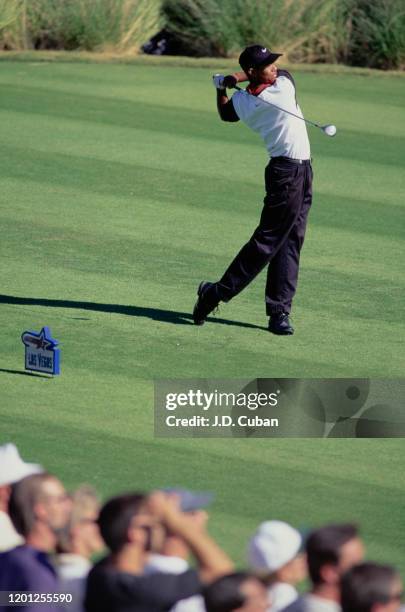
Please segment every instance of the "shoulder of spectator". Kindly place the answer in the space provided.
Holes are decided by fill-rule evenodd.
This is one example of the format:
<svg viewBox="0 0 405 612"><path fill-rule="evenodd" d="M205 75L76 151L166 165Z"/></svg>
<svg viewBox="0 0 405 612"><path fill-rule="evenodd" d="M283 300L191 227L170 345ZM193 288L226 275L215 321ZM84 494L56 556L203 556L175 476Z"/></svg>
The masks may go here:
<svg viewBox="0 0 405 612"><path fill-rule="evenodd" d="M281 610L281 612L304 612L305 608L305 599L302 595L300 597L286 607Z"/></svg>
<svg viewBox="0 0 405 612"><path fill-rule="evenodd" d="M86 606L88 610L94 610L94 601L107 594L116 601L123 603L133 602L153 604L169 608L179 601L200 593L202 588L198 573L194 570L188 570L180 574L168 574L158 573L143 575L134 575L112 569L102 562L96 565L90 572L87 583Z"/></svg>
<svg viewBox="0 0 405 612"><path fill-rule="evenodd" d="M145 592L148 591L148 601L153 601L159 605L172 606L179 601L201 593L202 589L202 585L198 573L193 568L180 574L162 574L160 573L149 576L149 584L145 584Z"/></svg>

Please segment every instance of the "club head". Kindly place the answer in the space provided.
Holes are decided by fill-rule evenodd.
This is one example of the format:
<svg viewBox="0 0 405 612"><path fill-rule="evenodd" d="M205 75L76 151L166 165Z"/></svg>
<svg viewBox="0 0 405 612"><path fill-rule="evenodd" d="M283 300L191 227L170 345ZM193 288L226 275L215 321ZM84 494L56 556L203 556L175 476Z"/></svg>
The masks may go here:
<svg viewBox="0 0 405 612"><path fill-rule="evenodd" d="M337 131L336 126L332 124L328 125L326 125L321 128L323 132L327 135L331 137L335 136Z"/></svg>

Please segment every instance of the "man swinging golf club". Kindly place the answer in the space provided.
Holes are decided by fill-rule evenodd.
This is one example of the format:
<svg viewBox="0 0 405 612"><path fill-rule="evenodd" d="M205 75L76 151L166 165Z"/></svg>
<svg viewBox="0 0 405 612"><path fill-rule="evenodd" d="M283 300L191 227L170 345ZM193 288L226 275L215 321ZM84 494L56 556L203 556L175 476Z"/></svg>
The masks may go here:
<svg viewBox="0 0 405 612"><path fill-rule="evenodd" d="M274 62L281 56L260 45L246 47L239 57L239 62L243 71L229 76L215 75L213 81L217 91L217 107L220 118L225 121L235 122L241 120L262 137L271 158L265 170L265 186L266 194L259 224L249 241L245 244L218 282L201 281L198 290L198 297L193 313L195 325L202 325L207 317L218 305L220 301L227 302L244 289L266 265L268 266L265 295L266 311L269 316L269 331L281 335L291 335L294 331L289 319L291 307L297 284L300 252L304 239L307 219L312 199L312 173L309 142L305 122L297 102L294 80L286 70L277 69ZM243 80L249 80L247 90L237 90L229 100L226 91L226 87L234 87Z"/></svg>

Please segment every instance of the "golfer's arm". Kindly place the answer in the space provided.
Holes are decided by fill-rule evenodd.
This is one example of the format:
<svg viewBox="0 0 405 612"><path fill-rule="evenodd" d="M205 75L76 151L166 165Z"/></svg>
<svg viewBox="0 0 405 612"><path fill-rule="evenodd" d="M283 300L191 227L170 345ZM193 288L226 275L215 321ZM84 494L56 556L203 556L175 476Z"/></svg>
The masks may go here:
<svg viewBox="0 0 405 612"><path fill-rule="evenodd" d="M176 535L180 537L186 542L198 563L199 569L199 574L202 582L207 583L234 570L234 565L227 555L206 532L195 528L193 525L186 525L179 523L175 528Z"/></svg>
<svg viewBox="0 0 405 612"><path fill-rule="evenodd" d="M246 73L244 71L240 71L232 74L233 78L234 76L235 78L238 83L248 81L248 77Z"/></svg>
<svg viewBox="0 0 405 612"><path fill-rule="evenodd" d="M232 122L236 122L240 120L234 108L232 101L228 97L225 89L217 89L217 107L218 113L220 117L223 121Z"/></svg>
<svg viewBox="0 0 405 612"><path fill-rule="evenodd" d="M224 121L233 122L239 121L239 117L236 112L232 102L227 96L225 87L222 89L217 89L217 107L220 118ZM224 79L226 87L234 87L236 83L247 81L248 77L244 71L240 71L227 76Z"/></svg>

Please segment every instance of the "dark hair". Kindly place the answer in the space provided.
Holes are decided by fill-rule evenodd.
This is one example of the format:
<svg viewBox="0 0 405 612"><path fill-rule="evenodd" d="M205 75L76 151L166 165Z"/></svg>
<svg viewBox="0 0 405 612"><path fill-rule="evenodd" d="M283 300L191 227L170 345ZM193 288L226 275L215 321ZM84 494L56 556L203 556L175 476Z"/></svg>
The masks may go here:
<svg viewBox="0 0 405 612"><path fill-rule="evenodd" d="M243 606L246 602L246 596L241 592L240 588L247 580L252 579L260 580L255 576L247 572L236 572L222 577L216 580L206 587L203 592L206 610L206 612L231 612Z"/></svg>
<svg viewBox="0 0 405 612"><path fill-rule="evenodd" d="M102 508L99 515L98 522L101 534L108 548L114 553L119 552L128 541L128 530L132 520L140 511L146 500L146 496L142 493L135 493L131 494L127 494L115 497L106 502Z"/></svg>
<svg viewBox="0 0 405 612"><path fill-rule="evenodd" d="M24 478L20 481L12 485L8 508L10 518L17 532L26 538L31 532L36 522L35 505L40 499L43 494L42 486L44 482L55 477L48 473L41 473L28 476Z"/></svg>
<svg viewBox="0 0 405 612"><path fill-rule="evenodd" d="M388 603L391 598L390 591L394 580L399 577L398 572L391 566L372 563L363 563L350 569L343 577L341 581L341 600L343 612L371 612L372 608L375 604L381 604Z"/></svg>
<svg viewBox="0 0 405 612"><path fill-rule="evenodd" d="M326 564L338 565L342 546L354 538L358 537L358 527L352 524L339 524L335 525L328 525L312 532L307 539L306 547L308 567L310 577L313 584L318 585L322 583L321 568Z"/></svg>

